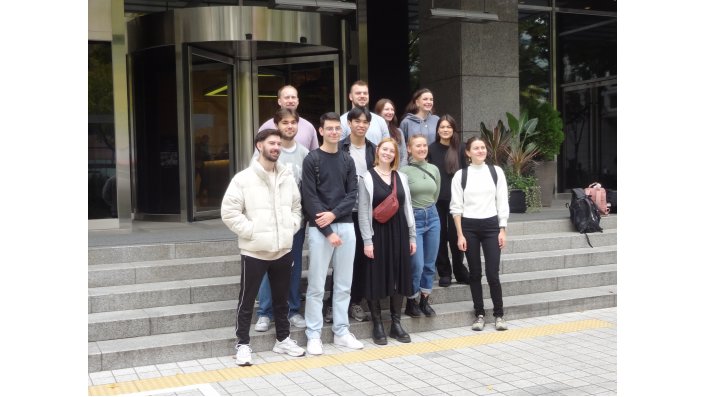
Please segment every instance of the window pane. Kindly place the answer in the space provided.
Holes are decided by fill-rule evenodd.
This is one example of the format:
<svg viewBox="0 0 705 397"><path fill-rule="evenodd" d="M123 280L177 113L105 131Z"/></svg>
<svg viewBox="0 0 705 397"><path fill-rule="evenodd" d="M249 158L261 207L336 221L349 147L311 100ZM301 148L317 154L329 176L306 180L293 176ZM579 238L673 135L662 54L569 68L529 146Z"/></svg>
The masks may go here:
<svg viewBox="0 0 705 397"><path fill-rule="evenodd" d="M556 0L556 7L562 8L581 9L595 11L608 11L617 12L617 0Z"/></svg>
<svg viewBox="0 0 705 397"><path fill-rule="evenodd" d="M115 174L115 141L113 107L113 90L111 48L111 42L88 42L88 219L97 219L113 217L117 217L116 192L113 185Z"/></svg>
<svg viewBox="0 0 705 397"><path fill-rule="evenodd" d="M617 22L616 18L585 15L567 14L558 14L557 19L559 50L559 59L561 63L562 75L562 83L581 81L613 76L617 76Z"/></svg>
<svg viewBox="0 0 705 397"><path fill-rule="evenodd" d="M521 98L533 97L542 101L550 100L550 16L549 12L531 13L519 12L519 69Z"/></svg>

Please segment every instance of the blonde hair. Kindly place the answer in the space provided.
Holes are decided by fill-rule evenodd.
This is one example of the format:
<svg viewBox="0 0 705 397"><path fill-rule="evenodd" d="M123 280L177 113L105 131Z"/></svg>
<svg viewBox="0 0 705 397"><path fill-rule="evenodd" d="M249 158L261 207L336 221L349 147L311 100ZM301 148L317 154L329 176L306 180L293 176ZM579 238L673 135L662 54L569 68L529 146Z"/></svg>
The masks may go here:
<svg viewBox="0 0 705 397"><path fill-rule="evenodd" d="M399 148L397 143L392 137L388 137L382 139L377 146L375 153L375 157L374 164L375 166L379 164L379 149L383 144L388 142L392 144L394 148L395 152L394 159L391 165L391 170L397 170L399 166Z"/></svg>

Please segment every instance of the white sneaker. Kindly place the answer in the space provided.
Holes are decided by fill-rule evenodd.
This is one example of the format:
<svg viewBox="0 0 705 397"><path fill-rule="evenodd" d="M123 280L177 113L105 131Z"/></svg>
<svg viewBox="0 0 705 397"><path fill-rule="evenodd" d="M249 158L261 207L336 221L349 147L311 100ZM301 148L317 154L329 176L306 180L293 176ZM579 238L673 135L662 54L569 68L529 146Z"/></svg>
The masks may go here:
<svg viewBox="0 0 705 397"><path fill-rule="evenodd" d="M291 326L299 328L306 328L306 323L305 319L302 315L297 313L290 317L289 320Z"/></svg>
<svg viewBox="0 0 705 397"><path fill-rule="evenodd" d="M291 356L297 357L305 355L305 350L299 346L298 347L297 341L293 340L288 336L283 342L276 341L273 350L276 353L284 354L283 353L287 354Z"/></svg>
<svg viewBox="0 0 705 397"><path fill-rule="evenodd" d="M320 338L316 339L309 339L307 343L307 349L308 354L315 355L322 355L323 353L322 343Z"/></svg>
<svg viewBox="0 0 705 397"><path fill-rule="evenodd" d="M498 331L504 331L508 329L508 325L507 324L503 319L502 317L496 317L495 320L495 329Z"/></svg>
<svg viewBox="0 0 705 397"><path fill-rule="evenodd" d="M269 329L270 323L270 319L266 316L260 316L257 321L256 325L255 326L255 331L261 332L265 332Z"/></svg>
<svg viewBox="0 0 705 397"><path fill-rule="evenodd" d="M362 342L358 341L352 333L349 333L343 336L334 335L334 344L336 345L353 349L362 349L364 346Z"/></svg>
<svg viewBox="0 0 705 397"><path fill-rule="evenodd" d="M485 323L483 315L478 315L480 316L477 316L471 327L473 331L482 331L484 327Z"/></svg>
<svg viewBox="0 0 705 397"><path fill-rule="evenodd" d="M250 346L245 344L238 344L236 347L236 364L240 366L248 366L252 365L252 359L251 354L252 352Z"/></svg>

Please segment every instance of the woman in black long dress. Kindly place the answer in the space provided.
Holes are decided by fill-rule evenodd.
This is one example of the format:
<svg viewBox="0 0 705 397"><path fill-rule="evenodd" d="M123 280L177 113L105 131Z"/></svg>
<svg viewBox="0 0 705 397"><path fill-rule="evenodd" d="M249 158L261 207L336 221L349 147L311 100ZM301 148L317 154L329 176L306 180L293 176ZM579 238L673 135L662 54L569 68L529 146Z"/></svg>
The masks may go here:
<svg viewBox="0 0 705 397"><path fill-rule="evenodd" d="M359 186L359 201L358 210L360 229L364 245L364 253L369 258L365 279L365 297L369 303L373 322L373 341L377 344L386 344L387 340L382 323L380 300L390 296L390 310L392 322L389 335L401 342L407 343L411 341L410 337L400 324L402 297L412 295L412 273L410 257L416 250L416 237L414 217L406 174L397 173L399 162L397 144L392 138L384 138L376 148L375 166L366 172ZM374 208L392 193L395 184L399 207L397 211L388 221L382 223L373 218Z"/></svg>

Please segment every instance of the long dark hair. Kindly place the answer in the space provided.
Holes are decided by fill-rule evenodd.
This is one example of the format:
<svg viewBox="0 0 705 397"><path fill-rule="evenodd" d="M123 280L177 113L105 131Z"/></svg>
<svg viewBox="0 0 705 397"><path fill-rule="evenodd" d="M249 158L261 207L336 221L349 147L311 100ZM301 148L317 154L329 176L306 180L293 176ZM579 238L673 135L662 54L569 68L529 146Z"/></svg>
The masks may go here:
<svg viewBox="0 0 705 397"><path fill-rule="evenodd" d="M377 101L375 105L374 112L382 117L382 111L385 105L388 103L395 109L395 113L392 120L387 123L390 135L397 143L399 145L401 145L401 132L398 127L399 125L396 113L396 107L390 99L386 98L382 98Z"/></svg>
<svg viewBox="0 0 705 397"><path fill-rule="evenodd" d="M448 114L445 114L440 117L436 127L436 135L435 139L440 145L441 138L438 131L442 121L447 121L452 129L453 130L453 134L450 139L449 146L444 159L444 168L448 174L454 174L461 167L461 163L458 152L460 141L460 134L456 122L452 116Z"/></svg>
<svg viewBox="0 0 705 397"><path fill-rule="evenodd" d="M407 105L405 112L405 113L416 114L419 110L418 106L416 105L416 101L419 97L425 93L430 93L432 94L431 90L427 88L422 88L414 92L410 101ZM435 109L434 107L431 111L431 113L433 113Z"/></svg>

